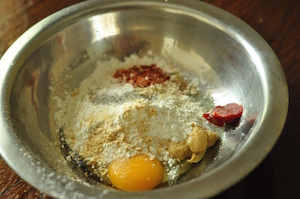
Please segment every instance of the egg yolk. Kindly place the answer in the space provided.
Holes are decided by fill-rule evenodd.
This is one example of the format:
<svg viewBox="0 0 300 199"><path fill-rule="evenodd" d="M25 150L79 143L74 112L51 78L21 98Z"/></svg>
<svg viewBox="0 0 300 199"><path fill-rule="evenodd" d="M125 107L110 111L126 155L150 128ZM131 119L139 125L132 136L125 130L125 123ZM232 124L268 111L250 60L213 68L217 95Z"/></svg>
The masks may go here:
<svg viewBox="0 0 300 199"><path fill-rule="evenodd" d="M157 186L161 182L163 175L163 167L161 163L158 159L152 159L147 155L139 155L126 159L121 159L113 161L109 166L108 170L109 178L114 187L124 191L137 191L150 190Z"/></svg>

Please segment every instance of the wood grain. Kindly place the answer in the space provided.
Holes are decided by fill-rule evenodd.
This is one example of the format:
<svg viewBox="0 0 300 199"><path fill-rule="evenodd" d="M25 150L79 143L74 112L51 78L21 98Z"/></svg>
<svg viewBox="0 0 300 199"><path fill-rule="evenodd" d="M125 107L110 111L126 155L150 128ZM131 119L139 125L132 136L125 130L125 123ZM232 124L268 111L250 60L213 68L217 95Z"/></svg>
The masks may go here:
<svg viewBox="0 0 300 199"><path fill-rule="evenodd" d="M300 123L298 122L300 109L300 2L297 0L206 0L204 1L226 10L246 22L258 32L270 45L280 60L286 76L289 88L289 96L290 98L289 111L285 126L277 143L271 152L257 168L241 181L232 187L215 197L216 199L231 198L300 198L300 173L298 161L300 150ZM49 1L45 0L0 0L0 58L13 42L19 36L27 29L40 20L54 12L70 5L80 2L80 0L53 0ZM15 174L7 165L4 160L0 157L0 198L50 198L50 197L32 187Z"/></svg>

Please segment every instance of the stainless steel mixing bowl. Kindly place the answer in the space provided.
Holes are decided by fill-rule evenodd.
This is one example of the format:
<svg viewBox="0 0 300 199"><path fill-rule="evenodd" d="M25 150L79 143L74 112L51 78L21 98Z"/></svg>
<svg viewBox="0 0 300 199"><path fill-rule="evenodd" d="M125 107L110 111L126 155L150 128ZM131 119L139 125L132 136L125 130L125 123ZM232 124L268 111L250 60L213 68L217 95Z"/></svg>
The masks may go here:
<svg viewBox="0 0 300 199"><path fill-rule="evenodd" d="M280 63L270 47L253 29L232 15L206 3L191 0L115 1L88 1L62 10L46 18L27 31L12 45L2 58L0 64L0 107L1 111L0 126L0 153L7 162L19 175L36 188L54 197L62 198L200 198L213 196L239 181L258 165L273 147L283 127L287 113L288 101L288 91L286 81ZM133 53L141 55L149 50L159 56L169 58L174 66L182 67L202 79L207 85L202 87L203 91L210 94L216 104L225 104L229 102L241 102L245 108L240 125L234 129L225 129L221 142L209 151L203 161L180 179L178 184L145 192L127 193L115 190L90 180L90 184L81 182L87 181L79 168L67 162L53 123L53 108L52 97L78 85L94 68L97 60L107 59L109 56L121 59ZM49 88L53 82L60 82L53 93Z"/></svg>

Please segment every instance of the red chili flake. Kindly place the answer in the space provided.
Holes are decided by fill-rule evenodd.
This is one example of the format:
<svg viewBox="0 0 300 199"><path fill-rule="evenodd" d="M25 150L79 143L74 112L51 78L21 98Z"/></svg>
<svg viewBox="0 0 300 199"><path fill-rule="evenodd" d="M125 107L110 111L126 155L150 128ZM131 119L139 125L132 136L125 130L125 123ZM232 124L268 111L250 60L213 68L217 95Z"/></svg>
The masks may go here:
<svg viewBox="0 0 300 199"><path fill-rule="evenodd" d="M158 68L155 64L149 65L151 66L142 65L138 67L134 66L128 69L120 69L116 71L113 77L115 78L119 78L126 81L126 82L131 83L140 87L146 87L152 84L160 84L170 79L169 75L164 73L162 69Z"/></svg>
<svg viewBox="0 0 300 199"><path fill-rule="evenodd" d="M210 113L206 113L202 116L210 122L218 126L223 126L226 124L230 124L234 123L238 120L239 120L243 112L243 106L235 103L230 103L224 106L216 106L215 109L214 107Z"/></svg>

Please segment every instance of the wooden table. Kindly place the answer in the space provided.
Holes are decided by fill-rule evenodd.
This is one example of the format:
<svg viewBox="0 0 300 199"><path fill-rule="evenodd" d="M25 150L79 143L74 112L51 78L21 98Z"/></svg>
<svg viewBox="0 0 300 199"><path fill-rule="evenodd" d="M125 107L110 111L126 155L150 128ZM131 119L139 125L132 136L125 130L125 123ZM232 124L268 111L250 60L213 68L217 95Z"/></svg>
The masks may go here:
<svg viewBox="0 0 300 199"><path fill-rule="evenodd" d="M242 19L256 30L260 34L261 34L274 50L282 64L288 82L290 98L289 111L285 127L277 143L271 152L259 166L249 175L232 187L214 198L218 198L289 198L300 198L300 168L299 164L300 144L300 103L300 0L204 0L207 2L223 9ZM42 19L56 11L83 0L0 0L0 58L14 40L30 27ZM0 198L51 198L32 187L15 174L7 165L4 160L0 156Z"/></svg>

